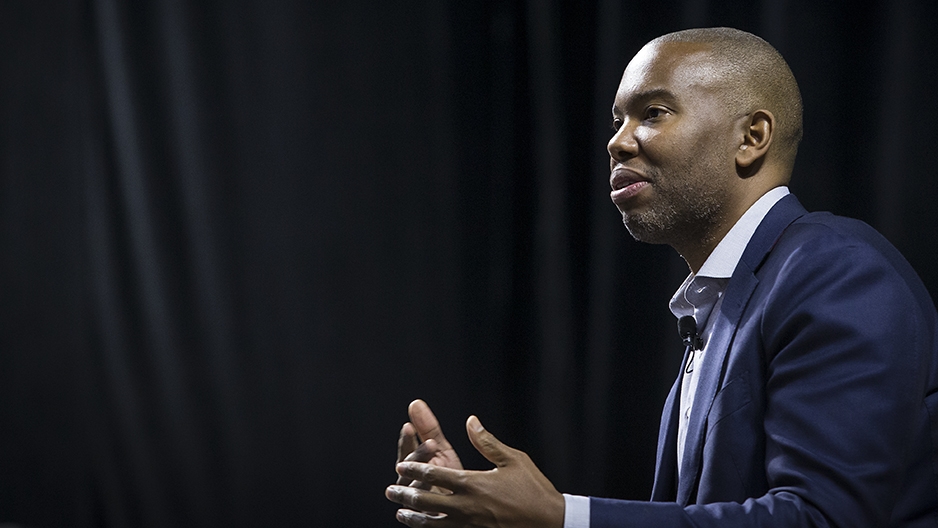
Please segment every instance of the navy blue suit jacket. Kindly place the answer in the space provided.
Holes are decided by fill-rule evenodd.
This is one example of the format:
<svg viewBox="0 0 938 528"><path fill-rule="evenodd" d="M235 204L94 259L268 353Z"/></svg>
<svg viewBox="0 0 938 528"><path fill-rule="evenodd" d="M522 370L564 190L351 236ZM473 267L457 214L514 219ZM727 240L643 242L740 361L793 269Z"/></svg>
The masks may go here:
<svg viewBox="0 0 938 528"><path fill-rule="evenodd" d="M591 528L646 526L839 526L843 527L938 526L938 316L931 298L906 260L881 236L863 222L823 213L807 213L791 194L776 204L757 229L727 286L720 312L710 315L714 328L700 376L680 475L677 479L676 446L680 377L666 400L660 432L652 502L591 498Z"/></svg>

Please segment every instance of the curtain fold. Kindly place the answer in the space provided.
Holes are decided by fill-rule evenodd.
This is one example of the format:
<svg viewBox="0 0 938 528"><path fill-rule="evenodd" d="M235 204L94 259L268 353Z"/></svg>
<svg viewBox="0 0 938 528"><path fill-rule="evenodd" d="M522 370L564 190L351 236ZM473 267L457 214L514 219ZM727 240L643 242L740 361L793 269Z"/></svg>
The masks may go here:
<svg viewBox="0 0 938 528"><path fill-rule="evenodd" d="M490 467L465 438L465 417L475 413L503 442L526 451L563 492L643 499L650 492L659 414L682 352L667 301L688 270L672 249L631 241L608 194L609 114L620 75L631 56L654 36L689 26L730 24L761 34L781 50L803 87L806 129L792 188L806 205L860 218L876 226L907 256L933 294L938 293L938 224L931 221L938 192L928 141L938 110L935 98L938 6L911 0L841 8L800 0L710 1L425 1L407 4L148 0L71 0L55 11L40 3L3 4L0 17L0 390L0 521L33 526L394 526L393 507L382 495L393 479L394 444L411 399L427 399L468 468Z"/></svg>

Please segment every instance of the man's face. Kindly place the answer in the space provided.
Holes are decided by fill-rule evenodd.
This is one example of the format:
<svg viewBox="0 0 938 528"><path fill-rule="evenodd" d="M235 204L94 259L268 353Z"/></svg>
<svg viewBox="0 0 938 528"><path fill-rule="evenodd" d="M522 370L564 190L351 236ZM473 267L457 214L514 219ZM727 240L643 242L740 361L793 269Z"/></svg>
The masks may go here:
<svg viewBox="0 0 938 528"><path fill-rule="evenodd" d="M616 95L613 111L613 124L616 132L609 142L611 198L622 214L624 223L635 239L655 243L668 243L676 247L688 243L702 243L715 236L738 182L735 170L735 153L740 143L733 130L740 116L732 115L719 97L719 76L708 60L707 50L699 45L668 43L643 47L626 68Z"/></svg>

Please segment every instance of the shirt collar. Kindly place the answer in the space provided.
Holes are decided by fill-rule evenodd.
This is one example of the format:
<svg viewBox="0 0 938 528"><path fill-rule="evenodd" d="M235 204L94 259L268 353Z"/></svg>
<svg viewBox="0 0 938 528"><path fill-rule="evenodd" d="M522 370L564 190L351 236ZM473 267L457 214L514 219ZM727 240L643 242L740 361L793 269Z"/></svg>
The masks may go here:
<svg viewBox="0 0 938 528"><path fill-rule="evenodd" d="M781 199L790 193L788 187L780 186L768 191L747 210L718 244L701 267L696 275L702 277L727 278L731 277L744 251L755 231L770 209Z"/></svg>
<svg viewBox="0 0 938 528"><path fill-rule="evenodd" d="M770 190L752 205L740 218L714 249L696 275L691 273L675 293L668 306L675 316L693 315L698 325L704 326L712 309L721 296L744 251L755 231L768 212L780 199L789 194L788 187L782 186Z"/></svg>

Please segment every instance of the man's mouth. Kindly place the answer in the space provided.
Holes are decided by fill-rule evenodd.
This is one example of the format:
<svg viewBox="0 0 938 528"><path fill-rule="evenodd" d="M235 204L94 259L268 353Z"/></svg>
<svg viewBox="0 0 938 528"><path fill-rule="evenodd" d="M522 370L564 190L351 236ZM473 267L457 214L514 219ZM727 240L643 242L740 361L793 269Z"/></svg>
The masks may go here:
<svg viewBox="0 0 938 528"><path fill-rule="evenodd" d="M616 205L620 205L632 198L646 187L650 186L650 182L640 173L624 167L618 167L611 172L610 183L612 190L610 196L612 200Z"/></svg>

